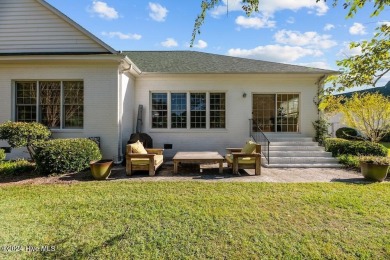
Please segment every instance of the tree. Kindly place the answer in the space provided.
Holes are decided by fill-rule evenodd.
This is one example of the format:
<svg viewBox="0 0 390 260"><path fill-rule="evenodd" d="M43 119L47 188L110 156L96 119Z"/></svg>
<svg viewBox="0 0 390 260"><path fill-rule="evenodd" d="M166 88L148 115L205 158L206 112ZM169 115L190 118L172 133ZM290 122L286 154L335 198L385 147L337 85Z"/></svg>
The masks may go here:
<svg viewBox="0 0 390 260"><path fill-rule="evenodd" d="M338 113L343 113L343 120L346 125L355 129L373 142L378 142L390 131L390 102L388 98L378 93L361 93L363 94L354 93L351 98L346 98L342 96L337 97L333 96L328 96L326 102L322 104L322 108L327 109L325 110L331 114Z"/></svg>
<svg viewBox="0 0 390 260"><path fill-rule="evenodd" d="M373 38L369 41L355 42L350 43L350 48L361 48L361 54L349 57L336 62L341 69L342 74L332 76L327 79L333 86L326 90L329 92L338 91L343 91L346 89L358 86L363 86L367 85L375 87L377 82L390 71L390 26L385 24L377 28L377 31Z"/></svg>
<svg viewBox="0 0 390 260"><path fill-rule="evenodd" d="M35 122L30 123L24 122L12 122L8 121L0 125L0 139L7 140L8 144L13 148L16 148L25 146L30 154L31 159L33 159L34 151L32 147L35 141L46 140L51 136L51 131L45 126L39 123Z"/></svg>
<svg viewBox="0 0 390 260"><path fill-rule="evenodd" d="M348 10L347 16L345 17L349 18L353 17L359 9L363 8L367 2L374 2L374 9L370 16L375 16L379 14L385 7L390 5L390 0L344 0L343 7ZM207 11L214 8L224 0L202 0L201 5L201 11L195 20L194 29L193 27L192 37L190 45L192 47L196 37L200 33L200 29L204 23ZM260 0L242 0L242 8L248 17L254 12L259 12L259 5ZM337 0L333 0L333 6L336 6L340 2ZM326 0L316 0L316 2L322 1L326 2Z"/></svg>

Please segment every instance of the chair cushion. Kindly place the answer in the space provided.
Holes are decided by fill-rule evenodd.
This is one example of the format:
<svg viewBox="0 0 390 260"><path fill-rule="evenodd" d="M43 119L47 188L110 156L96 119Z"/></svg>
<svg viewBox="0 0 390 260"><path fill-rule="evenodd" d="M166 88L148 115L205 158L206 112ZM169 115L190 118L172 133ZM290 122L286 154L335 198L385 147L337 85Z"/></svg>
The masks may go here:
<svg viewBox="0 0 390 260"><path fill-rule="evenodd" d="M136 141L138 142L131 144L132 153L141 154L147 154L147 152L144 147L142 143L138 140Z"/></svg>
<svg viewBox="0 0 390 260"><path fill-rule="evenodd" d="M243 148L242 147L241 153L250 154L254 152L256 148L256 143L252 141L248 141Z"/></svg>
<svg viewBox="0 0 390 260"><path fill-rule="evenodd" d="M148 165L149 163L149 159L147 158L132 158L131 161L132 164L135 165ZM154 158L154 165L158 165L162 163L163 161L163 155L155 155Z"/></svg>
<svg viewBox="0 0 390 260"><path fill-rule="evenodd" d="M254 164L256 163L255 158L247 157L241 157L238 159L238 163L241 164ZM227 154L225 157L226 161L230 164L234 163L233 162L233 155L231 154Z"/></svg>

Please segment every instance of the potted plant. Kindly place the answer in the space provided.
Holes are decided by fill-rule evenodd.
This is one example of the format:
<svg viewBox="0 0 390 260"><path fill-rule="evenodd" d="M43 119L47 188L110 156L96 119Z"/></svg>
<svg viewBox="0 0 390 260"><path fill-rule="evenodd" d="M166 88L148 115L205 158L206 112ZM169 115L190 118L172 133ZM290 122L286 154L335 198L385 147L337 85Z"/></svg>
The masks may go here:
<svg viewBox="0 0 390 260"><path fill-rule="evenodd" d="M377 181L382 181L386 178L390 165L390 157L370 156L361 156L359 159L362 174L365 178Z"/></svg>
<svg viewBox="0 0 390 260"><path fill-rule="evenodd" d="M95 179L100 180L107 179L111 172L111 169L113 165L113 160L109 159L103 159L101 160L91 161L90 164L91 173Z"/></svg>

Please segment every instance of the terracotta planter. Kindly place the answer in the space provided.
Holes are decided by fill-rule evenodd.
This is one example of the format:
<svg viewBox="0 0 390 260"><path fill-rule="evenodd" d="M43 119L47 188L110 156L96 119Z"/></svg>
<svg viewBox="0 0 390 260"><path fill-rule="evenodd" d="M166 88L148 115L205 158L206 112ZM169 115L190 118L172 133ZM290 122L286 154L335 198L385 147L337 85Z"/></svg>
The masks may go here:
<svg viewBox="0 0 390 260"><path fill-rule="evenodd" d="M111 172L111 169L113 165L113 160L109 159L101 159L103 160L92 161L90 162L90 166L91 172L93 176L96 180L102 180L107 179Z"/></svg>
<svg viewBox="0 0 390 260"><path fill-rule="evenodd" d="M381 165L369 163L360 162L361 171L362 175L367 179L373 180L381 182L382 181L386 178L390 165Z"/></svg>

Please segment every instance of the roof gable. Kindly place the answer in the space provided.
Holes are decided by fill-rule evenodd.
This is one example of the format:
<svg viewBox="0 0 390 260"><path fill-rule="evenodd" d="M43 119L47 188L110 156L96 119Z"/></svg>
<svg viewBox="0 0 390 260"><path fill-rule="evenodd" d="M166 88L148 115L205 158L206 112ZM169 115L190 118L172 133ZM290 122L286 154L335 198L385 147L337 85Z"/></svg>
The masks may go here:
<svg viewBox="0 0 390 260"><path fill-rule="evenodd" d="M66 53L116 53L116 51L96 37L59 11L45 1L41 0L2 0L0 11L0 54L19 54Z"/></svg>
<svg viewBox="0 0 390 260"><path fill-rule="evenodd" d="M313 68L301 66L256 60L207 53L192 51L126 51L122 53L126 55L139 67L142 72L151 73L171 73L175 74L179 73L200 73L204 74L211 73L265 73L274 74L278 73L283 74L287 73L302 74L333 74L337 73L336 71Z"/></svg>

